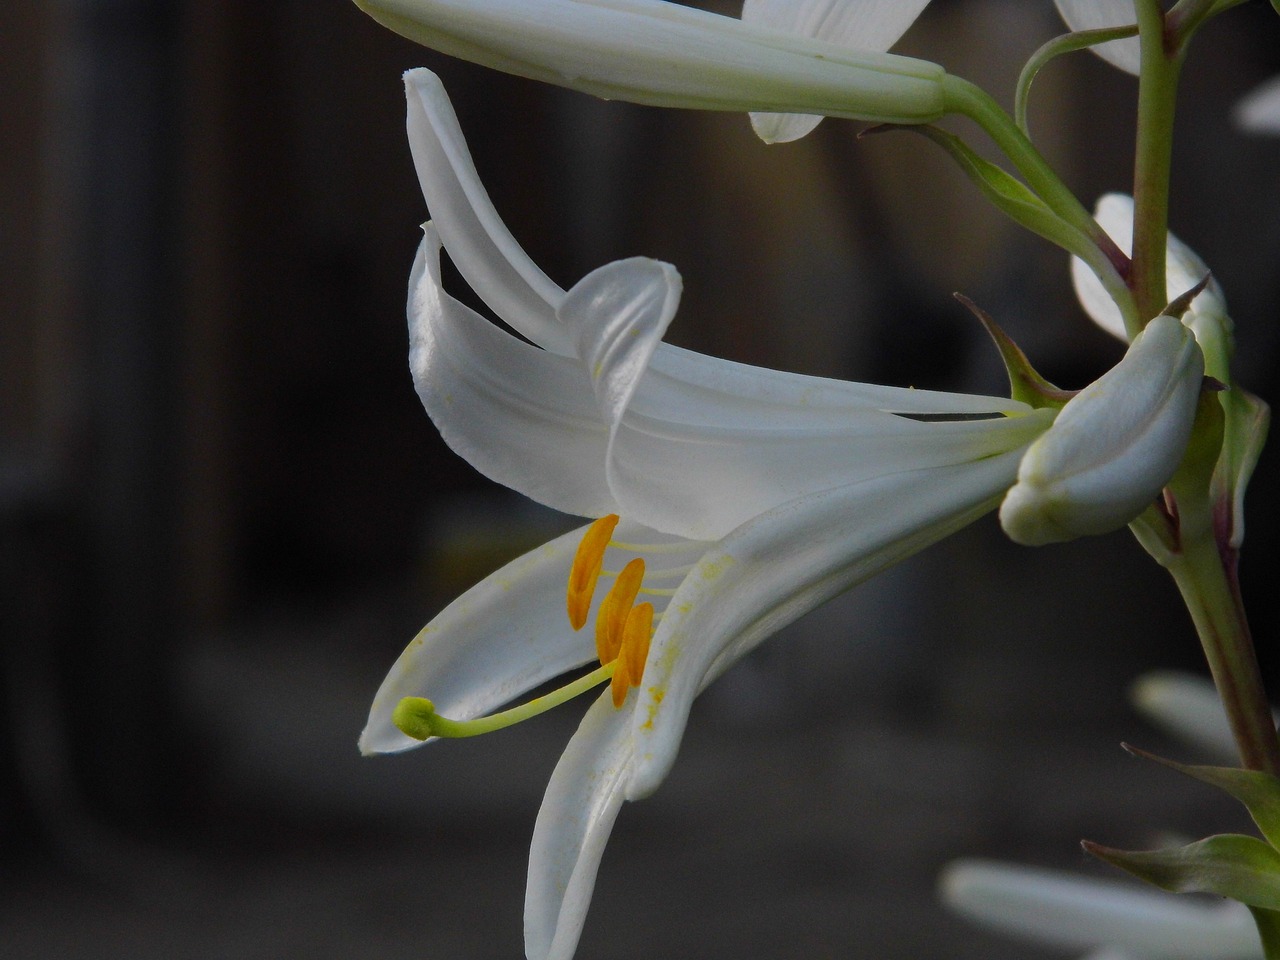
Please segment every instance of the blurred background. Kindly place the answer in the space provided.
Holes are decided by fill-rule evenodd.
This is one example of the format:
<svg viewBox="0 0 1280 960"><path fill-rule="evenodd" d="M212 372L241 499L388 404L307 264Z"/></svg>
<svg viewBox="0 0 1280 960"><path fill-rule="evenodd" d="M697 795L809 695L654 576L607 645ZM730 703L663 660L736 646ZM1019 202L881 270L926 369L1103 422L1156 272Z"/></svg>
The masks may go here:
<svg viewBox="0 0 1280 960"><path fill-rule="evenodd" d="M425 212L403 134L402 70L424 64L442 74L495 205L537 262L563 286L612 258L642 254L676 263L686 288L671 340L715 355L813 374L934 388L1003 391L997 356L951 294L961 290L998 318L1051 380L1079 388L1115 362L1120 350L1076 308L1062 254L1002 221L934 148L906 134L856 141L857 124L828 121L799 144L764 147L742 116L672 112L594 100L448 60L388 33L342 0L204 3L157 0L8 0L0 8L0 950L5 958L510 958L520 955L524 859L542 788L581 708L571 707L496 736L373 760L354 749L372 694L403 645L446 601L500 563L574 523L491 485L446 448L418 404L407 368L403 291ZM1125 701L1128 682L1149 667L1200 668L1196 642L1171 586L1125 534L1032 551L1006 542L991 517L794 625L701 698L676 771L654 799L624 810L607 854L579 956L607 960L646 957L1056 957L970 928L934 903L934 875L954 855L1000 856L1106 875L1079 853L1079 838L1138 847L1164 828L1194 834L1241 827L1241 814L1207 789L1121 754L1120 739L1193 760L1141 722ZM1195 46L1184 77L1171 225L1216 271L1238 324L1240 379L1275 400L1280 306L1280 140L1248 139L1231 128L1231 104L1280 68L1280 19L1255 1L1214 22ZM1127 185L1135 82L1083 53L1053 63L1034 87L1031 122L1039 145L1085 202ZM1048 0L935 0L897 50L938 61L1009 102L1020 64L1061 27ZM1279 546L1275 454L1265 455L1254 483L1243 577L1265 670L1276 675L1274 582L1260 571Z"/></svg>

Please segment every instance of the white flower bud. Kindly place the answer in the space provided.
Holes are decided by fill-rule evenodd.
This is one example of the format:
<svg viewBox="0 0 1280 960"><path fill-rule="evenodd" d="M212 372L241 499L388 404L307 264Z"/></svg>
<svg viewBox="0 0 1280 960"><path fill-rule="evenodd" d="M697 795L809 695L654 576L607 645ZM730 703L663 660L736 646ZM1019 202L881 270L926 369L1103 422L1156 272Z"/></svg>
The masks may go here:
<svg viewBox="0 0 1280 960"><path fill-rule="evenodd" d="M1134 341L1123 359L1110 371L1082 391L1064 407L1053 426L1028 449L1021 462L1016 485L1005 495L999 518L1007 534L1017 542L1033 546L1108 532L1126 525L1153 502L1182 459L1192 429L1203 378L1204 359L1191 332L1173 316L1156 317Z"/></svg>

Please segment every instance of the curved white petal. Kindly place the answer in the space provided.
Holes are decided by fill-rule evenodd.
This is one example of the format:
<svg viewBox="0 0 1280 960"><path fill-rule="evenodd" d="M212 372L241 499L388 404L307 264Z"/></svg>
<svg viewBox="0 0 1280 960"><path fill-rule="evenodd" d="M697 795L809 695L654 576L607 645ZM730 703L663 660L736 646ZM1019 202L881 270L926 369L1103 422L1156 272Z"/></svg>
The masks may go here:
<svg viewBox="0 0 1280 960"><path fill-rule="evenodd" d="M910 26L930 0L744 0L742 21L786 32L830 42L852 50L887 51ZM820 123L822 117L804 114L751 113L751 122L758 136L768 143L793 141L807 135Z"/></svg>
<svg viewBox="0 0 1280 960"><path fill-rule="evenodd" d="M1071 31L1080 31L1129 25L1135 23L1135 14L1133 0L1055 0L1058 10ZM1131 74L1138 75L1140 68L1140 44L1137 36L1096 45L1089 49L1113 65Z"/></svg>
<svg viewBox="0 0 1280 960"><path fill-rule="evenodd" d="M569 960L575 951L588 910L599 864L614 822L622 804L632 755L631 701L616 710L607 689L589 709L554 770L538 815L531 844L525 906L525 943L527 960Z"/></svg>
<svg viewBox="0 0 1280 960"><path fill-rule="evenodd" d="M1104 330L1122 340L1128 340L1120 312L1090 268L1082 260L1073 257L1071 267L1072 277L1078 299L1089 316ZM1171 302L1197 285L1209 274L1209 269L1201 258L1170 232L1167 245L1167 298ZM1134 203L1131 197L1116 193L1102 195L1095 206L1095 218L1099 224L1126 254L1131 252ZM1184 317L1184 323L1196 330L1202 323L1230 324L1222 291L1216 280L1211 279L1209 285L1193 300L1191 308Z"/></svg>
<svg viewBox="0 0 1280 960"><path fill-rule="evenodd" d="M644 257L617 261L591 272L569 291L558 312L558 319L574 338L575 353L590 376L604 422L613 434L678 308L682 286L680 276L673 266Z"/></svg>
<svg viewBox="0 0 1280 960"><path fill-rule="evenodd" d="M1151 321L1135 340L1119 364L1080 393L1063 408L1053 426L1029 448L1018 470L1018 480L1001 505L1000 520L1007 534L1019 544L1038 545L1117 530L1151 504L1178 467L1189 439L1205 371L1203 356L1190 331L1174 317L1160 316Z"/></svg>
<svg viewBox="0 0 1280 960"><path fill-rule="evenodd" d="M636 770L626 793L631 800L650 794L660 784L674 759L694 697L707 684L769 635L828 599L949 534L991 509L1015 475L1020 450L968 464L886 476L817 493L786 504L740 527L704 555L672 597L651 646L635 714Z"/></svg>
<svg viewBox="0 0 1280 960"><path fill-rule="evenodd" d="M994 929L1059 948L1074 949L1109 947L1149 960L1181 960L1192 956L1200 960L1260 960L1262 954L1248 909L1239 903L1208 904L1137 886L1076 876L1061 872L975 859L949 863L939 880L939 892L944 903L958 913Z"/></svg>
<svg viewBox="0 0 1280 960"><path fill-rule="evenodd" d="M409 306L410 366L421 402L451 448L486 476L555 509L590 517L616 512L617 505L607 486L605 467L608 439L587 374L578 362L537 348L509 335L447 294L442 288L439 271L439 239L430 223L411 274Z"/></svg>
<svg viewBox="0 0 1280 960"><path fill-rule="evenodd" d="M405 73L408 136L417 174L428 208L454 263L472 288L506 323L543 348L567 356L573 355L571 341L555 319L555 310L565 293L534 264L511 235L493 207L477 173L450 102L437 75L421 67Z"/></svg>
<svg viewBox="0 0 1280 960"><path fill-rule="evenodd" d="M390 29L432 48L498 69L603 97L661 106L738 111L761 110L810 113L884 122L918 123L935 121L943 113L942 68L935 64L881 53L859 52L662 0L356 0L359 6Z"/></svg>
<svg viewBox="0 0 1280 960"><path fill-rule="evenodd" d="M1252 133L1280 135L1280 75L1257 87L1237 104L1234 111L1234 120L1240 128Z"/></svg>
<svg viewBox="0 0 1280 960"><path fill-rule="evenodd" d="M564 535L510 562L458 597L419 632L398 658L376 694L359 745L364 754L399 752L421 743L403 734L391 721L392 712L403 697L414 696L431 698L440 714L464 720L484 714L545 681L594 659L594 640L589 631L574 632L569 625L565 608L566 577L585 528Z"/></svg>

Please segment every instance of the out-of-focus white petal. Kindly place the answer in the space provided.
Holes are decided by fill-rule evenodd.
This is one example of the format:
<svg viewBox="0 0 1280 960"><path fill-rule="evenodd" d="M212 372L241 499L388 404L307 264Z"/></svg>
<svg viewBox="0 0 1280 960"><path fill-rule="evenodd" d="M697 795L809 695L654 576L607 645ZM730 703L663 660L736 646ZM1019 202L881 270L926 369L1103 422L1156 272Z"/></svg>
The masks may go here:
<svg viewBox="0 0 1280 960"><path fill-rule="evenodd" d="M1135 13L1133 0L1055 0L1058 10L1071 31L1080 31L1130 25L1135 23ZM1137 36L1096 45L1090 49L1109 63L1131 74L1137 75L1140 70L1140 44Z"/></svg>
<svg viewBox="0 0 1280 960"><path fill-rule="evenodd" d="M1262 954L1249 910L1237 902L1210 904L1124 883L1091 879L1060 872L981 860L960 860L947 865L939 880L940 897L947 906L967 918L1010 935L1064 949L1107 948L1123 951L1143 960L1260 960Z"/></svg>
<svg viewBox="0 0 1280 960"><path fill-rule="evenodd" d="M511 235L493 207L477 173L453 109L437 75L421 67L405 73L408 138L419 181L430 212L448 252L464 278L489 307L516 330L545 349L568 356L573 353L568 337L555 320L555 310L565 293L536 266Z"/></svg>
<svg viewBox="0 0 1280 960"><path fill-rule="evenodd" d="M504 71L607 98L671 107L740 111L759 110L808 113L882 122L918 123L935 121L943 113L942 68L932 63L880 53L860 52L662 0L356 0L357 5L390 29L434 49Z"/></svg>
<svg viewBox="0 0 1280 960"><path fill-rule="evenodd" d="M851 50L886 52L903 35L930 0L744 0L742 21L836 44ZM805 114L751 113L751 121L758 136L767 143L788 142L804 137L818 125L823 117Z"/></svg>
<svg viewBox="0 0 1280 960"><path fill-rule="evenodd" d="M735 661L781 627L848 588L966 525L991 507L1011 481L1017 467L1019 451L967 464L886 476L825 491L790 502L738 528L701 558L671 599L653 640L635 711L636 770L626 793L631 800L647 795L658 786L673 763L694 696Z"/></svg>
<svg viewBox="0 0 1280 960"><path fill-rule="evenodd" d="M1234 119L1238 126L1249 132L1263 134L1280 135L1280 75L1257 87L1237 104L1234 111Z"/></svg>
<svg viewBox="0 0 1280 960"><path fill-rule="evenodd" d="M502 331L445 292L439 280L439 238L429 223L411 276L409 305L410 365L421 402L451 448L487 476L557 510L585 516L600 516L617 510L606 480L605 466L608 438L586 372L578 362L534 347Z"/></svg>
<svg viewBox="0 0 1280 960"><path fill-rule="evenodd" d="M1090 268L1079 259L1073 257L1071 267L1073 281L1078 299L1089 316L1103 329L1122 340L1128 340L1120 312ZM1167 247L1167 299L1171 302L1197 285L1210 273L1202 258L1170 232ZM1134 203L1130 196L1111 192L1099 198L1095 210L1095 219L1126 255L1131 252ZM1194 330L1204 323L1217 323L1229 329L1230 324L1222 291L1216 280L1211 279L1207 287L1196 297L1183 321Z"/></svg>
<svg viewBox="0 0 1280 960"><path fill-rule="evenodd" d="M1053 426L1029 448L1019 469L1017 484L1008 492L999 512L1006 533L1019 544L1038 545L1111 531L1125 525L1152 503L1181 460L1190 435L1203 378L1204 359L1190 331L1174 317L1160 316L1151 321L1115 367L1081 392L1063 408Z"/></svg>
<svg viewBox="0 0 1280 960"><path fill-rule="evenodd" d="M584 717L553 772L538 815L531 844L525 906L525 943L527 960L569 960L575 951L587 913L599 864L616 817L623 802L632 753L631 706L615 709L607 687Z"/></svg>
<svg viewBox="0 0 1280 960"><path fill-rule="evenodd" d="M1238 762L1238 749L1220 697L1212 681L1206 677L1177 671L1154 671L1137 678L1130 690L1130 697L1135 707L1149 720L1177 738L1206 751L1217 761L1227 763ZM1272 716L1279 725L1280 716Z"/></svg>

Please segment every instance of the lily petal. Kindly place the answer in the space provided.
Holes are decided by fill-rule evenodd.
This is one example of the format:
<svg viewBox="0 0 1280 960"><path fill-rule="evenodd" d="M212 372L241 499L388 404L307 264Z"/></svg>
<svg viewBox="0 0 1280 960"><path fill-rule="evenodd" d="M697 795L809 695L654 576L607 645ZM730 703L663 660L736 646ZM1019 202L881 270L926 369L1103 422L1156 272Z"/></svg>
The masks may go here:
<svg viewBox="0 0 1280 960"><path fill-rule="evenodd" d="M734 662L777 630L839 593L966 525L992 507L1014 476L1021 450L967 464L884 476L809 495L783 505L737 529L703 556L672 598L652 643L635 714L635 772L626 792L629 800L646 796L658 786L672 765L695 695Z"/></svg>
<svg viewBox="0 0 1280 960"><path fill-rule="evenodd" d="M745 22L837 44L847 49L884 52L894 45L912 24L930 0L745 0L741 19ZM758 136L767 143L790 142L805 136L819 124L823 117L804 114L751 113L751 122Z"/></svg>
<svg viewBox="0 0 1280 960"><path fill-rule="evenodd" d="M1120 312L1091 269L1078 258L1072 258L1071 271L1077 297L1085 310L1099 326L1119 339L1128 340ZM1167 298L1170 303L1200 283L1210 272L1203 259L1170 232L1167 244ZM1132 250L1133 199L1127 195L1111 193L1102 196L1095 206L1095 218L1099 224L1126 254ZM1230 326L1223 293L1216 280L1211 279L1207 287L1194 299L1183 322L1195 329L1209 323Z"/></svg>
<svg viewBox="0 0 1280 960"><path fill-rule="evenodd" d="M1240 128L1252 133L1280 135L1280 75L1259 86L1237 104L1234 113L1234 119Z"/></svg>
<svg viewBox="0 0 1280 960"><path fill-rule="evenodd" d="M589 709L556 766L537 817L531 844L525 906L525 943L527 960L569 960L575 951L588 910L598 868L614 822L622 804L632 756L631 708L615 709L607 689Z"/></svg>
<svg viewBox="0 0 1280 960"><path fill-rule="evenodd" d="M544 349L566 356L575 355L569 337L555 320L555 310L565 292L548 278L524 252L497 214L476 171L452 105L437 75L421 67L406 72L407 130L411 151L422 191L445 246L466 281L492 310L520 333Z"/></svg>
<svg viewBox="0 0 1280 960"><path fill-rule="evenodd" d="M1080 31L1129 25L1135 22L1134 0L1054 0L1063 19L1072 31ZM1096 45L1089 48L1103 59L1122 70L1134 75L1138 75L1140 68L1140 43L1137 36Z"/></svg>
<svg viewBox="0 0 1280 960"><path fill-rule="evenodd" d="M618 510L608 486L604 469L608 440L587 374L578 362L540 349L507 334L443 291L439 270L440 239L429 223L411 275L409 305L410 365L421 402L451 448L488 477L555 509L584 516L600 516Z"/></svg>
<svg viewBox="0 0 1280 960"><path fill-rule="evenodd" d="M565 585L575 552L587 527L566 534L513 560L458 597L420 631L401 654L375 696L359 747L364 754L399 752L421 744L399 731L390 717L402 697L429 697L440 714L462 720L484 715L542 683L595 659L594 639L589 630L574 632L568 623L565 607ZM655 533L625 520L615 530L616 537L630 541L654 541ZM636 554L618 547L616 554L622 564Z"/></svg>
<svg viewBox="0 0 1280 960"><path fill-rule="evenodd" d="M1146 960L1176 960L1192 956L1206 960L1250 960L1263 957L1248 909L1235 902L1210 905L1127 884L1077 877L1067 873L981 860L961 860L948 865L939 882L940 897L953 910L984 925L1033 941L1065 949L1112 948Z"/></svg>
<svg viewBox="0 0 1280 960"><path fill-rule="evenodd" d="M880 122L919 123L936 121L943 113L942 68L933 63L883 54L859 52L661 0L355 0L364 11L394 31L434 49L504 71L604 97L660 106L739 111L761 110L819 114Z"/></svg>
<svg viewBox="0 0 1280 960"><path fill-rule="evenodd" d="M1040 545L1119 529L1152 503L1178 467L1189 439L1204 375L1204 358L1190 331L1176 318L1161 315L1150 322L1134 341L1122 361L1066 404L1051 428L1031 446L1019 467L1017 484L1009 491L1000 509L1001 525L1014 541L1027 545Z"/></svg>

